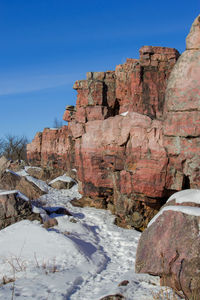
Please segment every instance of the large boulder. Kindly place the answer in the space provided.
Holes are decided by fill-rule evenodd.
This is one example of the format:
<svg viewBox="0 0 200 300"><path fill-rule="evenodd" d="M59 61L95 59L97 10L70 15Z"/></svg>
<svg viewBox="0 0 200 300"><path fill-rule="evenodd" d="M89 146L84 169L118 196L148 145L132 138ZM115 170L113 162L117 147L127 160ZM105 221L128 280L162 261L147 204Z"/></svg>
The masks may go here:
<svg viewBox="0 0 200 300"><path fill-rule="evenodd" d="M42 191L37 185L30 181L25 177L22 177L10 170L7 170L0 174L0 189L9 191L15 189L19 190L22 193L27 196L30 200L37 199L41 196L45 194L47 192Z"/></svg>
<svg viewBox="0 0 200 300"><path fill-rule="evenodd" d="M0 173L0 189L10 190L15 189L21 178L21 177L14 172L13 172L10 170L5 170L4 172Z"/></svg>
<svg viewBox="0 0 200 300"><path fill-rule="evenodd" d="M195 20L192 26L189 34L186 39L186 50L178 60L170 75L167 87L165 101L164 128L164 142L169 158L169 162L166 180L166 188L173 190L180 190L183 188L195 188L200 187L200 103L200 14Z"/></svg>
<svg viewBox="0 0 200 300"><path fill-rule="evenodd" d="M24 219L35 220L43 221L42 220L40 216L41 215L32 212L32 206L28 199L24 199L24 196L21 194L16 190L12 191L0 191L0 229L2 229L14 223Z"/></svg>
<svg viewBox="0 0 200 300"><path fill-rule="evenodd" d="M162 285L166 285L171 287L178 291L182 291L186 299L199 299L200 291L200 282L199 278L200 268L200 236L199 232L200 224L200 190L185 190L172 195L167 203L155 217L151 221L147 228L142 234L138 244L135 267L136 272L141 273L147 273L153 275L160 276Z"/></svg>
<svg viewBox="0 0 200 300"><path fill-rule="evenodd" d="M26 172L31 176L37 179L42 179L43 175L43 173L44 173L42 168L38 167L30 167L26 169Z"/></svg>
<svg viewBox="0 0 200 300"><path fill-rule="evenodd" d="M49 185L53 188L58 189L69 189L73 187L74 186L76 182L71 178L65 175L63 176L59 176L61 177L56 178L50 182L49 181Z"/></svg>
<svg viewBox="0 0 200 300"><path fill-rule="evenodd" d="M37 186L37 185L32 182L31 182L25 177L21 177L20 181L17 183L16 188L18 190L22 193L26 195L30 200L38 199L41 196L47 193L43 191Z"/></svg>

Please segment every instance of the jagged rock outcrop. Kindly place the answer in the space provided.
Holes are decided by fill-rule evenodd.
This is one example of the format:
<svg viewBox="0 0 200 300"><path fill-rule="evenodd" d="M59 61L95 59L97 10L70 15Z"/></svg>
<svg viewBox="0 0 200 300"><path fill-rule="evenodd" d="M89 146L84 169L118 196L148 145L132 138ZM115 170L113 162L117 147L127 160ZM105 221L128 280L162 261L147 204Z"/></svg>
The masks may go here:
<svg viewBox="0 0 200 300"><path fill-rule="evenodd" d="M67 106L63 118L68 122L68 126L55 130L45 129L43 133L38 133L33 141L28 147L28 157L30 162L46 165L50 163L57 167L61 167L68 170L74 166L77 170L80 191L83 195L82 202L88 203L92 205L111 209L119 218L117 222L121 224L125 223L138 228L143 228L171 194L184 188L200 186L199 156L200 134L199 129L200 81L199 50L198 46L199 36L199 18L197 18L187 39L187 48L176 64L179 54L177 50L170 48L145 46L140 49L140 59L127 59L125 64L117 66L115 71L87 73L87 79L75 82L74 87L77 92L77 107Z"/></svg>
<svg viewBox="0 0 200 300"><path fill-rule="evenodd" d="M27 145L27 156L30 164L37 166L49 167L65 169L69 170L74 167L74 140L71 131L66 125L60 128L45 128L42 134L40 131L36 135L32 143Z"/></svg>
<svg viewBox="0 0 200 300"><path fill-rule="evenodd" d="M171 48L145 46L140 49L140 59L127 59L125 64L117 66L115 71L101 72L88 72L86 80L76 81L73 88L77 91L77 107L67 106L63 118L68 123L68 127L53 130L45 129L43 133L38 133L32 143L28 145L28 158L31 163L45 166L50 163L57 167L62 167L68 170L74 166L76 167L80 190L84 197L83 201L99 207L107 207L119 216L118 223L127 223L138 228L143 227L162 204L162 200L165 196L165 179L168 159L163 145L162 128L162 120L165 91L168 77L179 55L178 51Z"/></svg>
<svg viewBox="0 0 200 300"><path fill-rule="evenodd" d="M127 111L132 111L147 115L153 118L161 119L162 118L165 95L166 83L171 71L179 56L179 54L177 50L171 48L159 47L143 46L140 50L140 60L128 59L124 65L120 65L116 67L116 97L120 105L120 113Z"/></svg>

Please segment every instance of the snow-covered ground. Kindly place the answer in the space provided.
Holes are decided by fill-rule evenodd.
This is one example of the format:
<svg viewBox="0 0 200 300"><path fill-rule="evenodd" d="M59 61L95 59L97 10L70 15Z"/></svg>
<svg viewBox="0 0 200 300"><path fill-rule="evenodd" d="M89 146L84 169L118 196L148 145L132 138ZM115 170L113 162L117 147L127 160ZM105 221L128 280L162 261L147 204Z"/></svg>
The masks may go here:
<svg viewBox="0 0 200 300"><path fill-rule="evenodd" d="M134 266L137 244L140 236L140 232L120 228L113 224L114 218L108 211L91 208L79 208L71 206L70 199L79 198L77 184L69 190L55 190L42 181L33 178L24 171L17 173L27 178L49 193L40 197L40 202L50 208L61 207L65 207L71 212L72 216L51 214L58 220L58 225L47 230L37 221L32 222L25 220L12 225L0 231L0 282L7 282L13 278L14 282L0 285L0 299L53 300L98 300L104 296L112 294L121 293L128 300L151 300L160 289L159 284L159 278L141 274L134 274ZM129 284L125 286L117 286L123 280L128 280ZM43 218L46 215L43 210ZM33 208L37 211L40 208Z"/></svg>

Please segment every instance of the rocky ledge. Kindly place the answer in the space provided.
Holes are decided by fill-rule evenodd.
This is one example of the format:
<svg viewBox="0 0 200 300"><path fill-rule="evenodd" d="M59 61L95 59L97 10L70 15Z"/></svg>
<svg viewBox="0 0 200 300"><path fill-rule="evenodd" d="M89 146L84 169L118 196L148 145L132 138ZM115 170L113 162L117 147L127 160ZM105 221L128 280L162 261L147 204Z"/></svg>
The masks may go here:
<svg viewBox="0 0 200 300"><path fill-rule="evenodd" d="M76 81L73 88L78 92L76 108L68 105L63 117L69 124L59 129L46 129L41 133L37 133L32 143L28 145L27 154L30 163L43 166L52 165L69 171L73 168L77 169L77 177L80 191L83 197L79 204L107 208L116 214L119 225L143 229L171 194L182 189L200 187L199 153L200 149L200 59L200 18L197 17L187 38L187 50L179 57L178 51L172 48L144 46L140 49L140 59L127 59L126 63L116 67L116 71L98 72L88 72L86 80Z"/></svg>

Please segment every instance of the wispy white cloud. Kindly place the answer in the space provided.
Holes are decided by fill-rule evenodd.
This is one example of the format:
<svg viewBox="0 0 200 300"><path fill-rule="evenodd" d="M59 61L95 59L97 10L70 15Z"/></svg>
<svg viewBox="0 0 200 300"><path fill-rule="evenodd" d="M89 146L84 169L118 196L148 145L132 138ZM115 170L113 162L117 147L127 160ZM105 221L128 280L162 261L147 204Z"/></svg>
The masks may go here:
<svg viewBox="0 0 200 300"><path fill-rule="evenodd" d="M15 74L8 74L4 75L0 74L0 96L7 95L15 94L24 93L43 90L44 89L52 88L69 84L73 84L73 82L81 75L75 74L42 74L38 75L34 74L32 75L27 73L23 74L19 74L17 73Z"/></svg>

